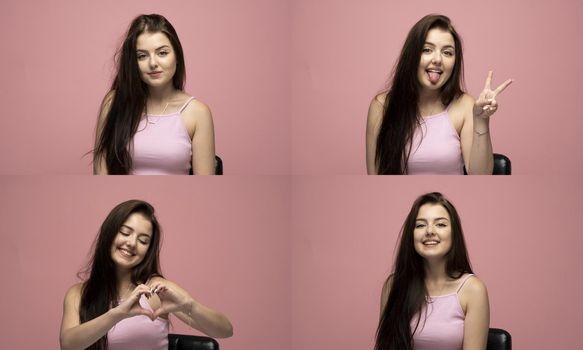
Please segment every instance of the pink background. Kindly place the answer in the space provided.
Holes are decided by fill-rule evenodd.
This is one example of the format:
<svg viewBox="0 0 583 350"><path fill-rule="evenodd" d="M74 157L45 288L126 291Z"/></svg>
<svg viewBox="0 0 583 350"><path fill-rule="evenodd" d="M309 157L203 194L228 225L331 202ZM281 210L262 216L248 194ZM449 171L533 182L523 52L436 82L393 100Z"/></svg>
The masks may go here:
<svg viewBox="0 0 583 350"><path fill-rule="evenodd" d="M318 349L372 349L379 315L381 287L391 268L398 233L414 199L428 191L441 191L454 203L461 217L473 270L488 286L491 309L491 326L506 329L512 334L514 349L580 349L580 328L583 305L580 301L583 284L581 274L583 237L581 233L580 207L583 191L576 177L562 178L517 176L502 178L483 177L475 178L434 177L396 178L390 179L355 176L330 178L303 177L292 186L292 348L305 350Z"/></svg>
<svg viewBox="0 0 583 350"><path fill-rule="evenodd" d="M489 68L494 70L494 84L499 84L509 77L517 80L499 96L500 108L491 121L494 151L505 154L513 161L513 174L583 174L580 131L583 127L580 104L583 97L580 66L583 53L580 35L583 31L583 2L577 0L533 1L528 0L479 2L473 1L443 0L389 1L383 0L345 1L323 0L292 0L291 91L292 172L298 174L365 174L365 129L368 106L373 97L383 89L409 30L424 15L436 12L448 15L464 41L466 83L469 94L476 96L482 91Z"/></svg>
<svg viewBox="0 0 583 350"><path fill-rule="evenodd" d="M186 91L209 105L214 117L217 154L223 158L225 174L289 174L289 59L289 4L284 0L217 1L213 0L175 1L82 1L60 0L49 1L3 0L0 4L0 34L5 53L2 58L3 75L0 84L1 119L0 142L0 174L91 174L90 157L81 157L93 148L95 124L100 103L112 81L113 57L132 19L142 13L159 13L167 17L176 29L184 49L187 74Z"/></svg>
<svg viewBox="0 0 583 350"><path fill-rule="evenodd" d="M285 179L274 177L203 179L193 182L185 178L175 177L163 182L151 177L115 178L79 177L3 177L0 183L0 271L4 284L0 305L2 312L0 317L2 349L57 349L64 294L76 280L76 274L87 261L91 245L103 220L111 209L120 202L133 198L145 199L154 205L163 230L161 261L164 276L184 287L199 301L226 314L234 325L234 337L219 341L222 349L290 349L290 282L289 185ZM174 317L174 333L193 333Z"/></svg>
<svg viewBox="0 0 583 350"><path fill-rule="evenodd" d="M462 219L473 269L488 286L492 311L491 326L510 330L517 349L575 348L579 343L577 327L583 307L578 301L583 282L578 278L583 260L580 253L583 237L579 233L578 210L583 191L576 176L451 177L394 177L390 179L359 176L299 176L294 178L269 176L208 178L195 181L179 177L167 177L162 182L159 177L103 178L83 176L64 177L2 176L0 183L0 273L5 280L4 294L0 299L2 334L5 346L17 348L57 347L63 297L67 288L76 281L75 274L83 265L99 226L113 205L130 198L142 198L154 204L164 231L162 250L162 267L166 277L182 285L201 301L226 313L235 326L235 337L220 342L224 349L371 349L378 318L381 285L390 271L398 231L413 200L422 193L436 190L445 193L457 207ZM192 333L179 322L174 321L175 333Z"/></svg>
<svg viewBox="0 0 583 350"><path fill-rule="evenodd" d="M577 103L581 98L579 60L583 53L578 34L583 31L583 3L575 0L541 1L492 1L483 6L473 2L419 0L414 2L306 0L192 1L104 1L98 2L59 0L44 2L7 0L0 4L0 36L10 53L3 56L3 77L0 83L0 102L3 107L0 135L0 174L87 174L91 172L89 157L81 157L93 147L94 129L99 104L111 81L113 55L131 19L141 13L159 12L168 17L178 32L184 47L187 67L187 91L208 104L214 113L217 152L224 160L226 174L365 174L365 129L367 108L372 97L383 89L409 28L426 13L439 12L450 16L464 41L467 91L474 96L481 92L488 69L495 69L494 84L511 77L517 81L499 97L501 108L492 121L493 150L511 157L515 174L540 174L583 173L578 132L583 126Z"/></svg>

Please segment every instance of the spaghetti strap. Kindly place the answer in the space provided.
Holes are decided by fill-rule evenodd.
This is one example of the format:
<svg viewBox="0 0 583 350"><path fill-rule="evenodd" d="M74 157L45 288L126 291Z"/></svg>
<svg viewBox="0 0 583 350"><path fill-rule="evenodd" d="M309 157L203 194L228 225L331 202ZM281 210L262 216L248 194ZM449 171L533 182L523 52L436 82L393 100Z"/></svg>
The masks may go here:
<svg viewBox="0 0 583 350"><path fill-rule="evenodd" d="M194 98L195 97L190 97L180 109L179 108L179 113L183 113L182 112L186 107Z"/></svg>
<svg viewBox="0 0 583 350"><path fill-rule="evenodd" d="M465 277L464 277L462 281L458 287L456 291L456 293L460 293L459 292L466 282L470 277L474 276L474 274L469 274Z"/></svg>

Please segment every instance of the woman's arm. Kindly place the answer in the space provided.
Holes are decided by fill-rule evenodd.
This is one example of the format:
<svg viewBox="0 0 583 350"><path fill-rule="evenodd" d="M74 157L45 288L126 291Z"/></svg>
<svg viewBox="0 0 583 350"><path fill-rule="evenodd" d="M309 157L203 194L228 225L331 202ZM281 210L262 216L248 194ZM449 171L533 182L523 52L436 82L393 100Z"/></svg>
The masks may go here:
<svg viewBox="0 0 583 350"><path fill-rule="evenodd" d="M377 140L383 117L384 104L385 96L381 94L377 96L371 101L368 112L366 134L366 157L367 175L377 175L378 173L376 165L376 148Z"/></svg>
<svg viewBox="0 0 583 350"><path fill-rule="evenodd" d="M192 169L194 175L215 175L215 152L214 129L213 121L211 112L207 105L202 102L197 100L193 100L188 105L183 112L184 118L194 131L192 138Z"/></svg>
<svg viewBox="0 0 583 350"><path fill-rule="evenodd" d="M111 90L105 97L102 103L100 110L96 131L94 150L97 149L98 144L101 137L107 116L111 107L111 103L112 103L115 92ZM93 169L94 175L106 175L108 174L106 162L104 154L101 154L94 158Z"/></svg>
<svg viewBox="0 0 583 350"><path fill-rule="evenodd" d="M464 335L463 350L484 350L486 349L489 326L489 304L487 290L483 282L476 277L471 277L465 284L459 292L460 302L465 310Z"/></svg>
<svg viewBox="0 0 583 350"><path fill-rule="evenodd" d="M118 306L91 320L81 324L79 314L79 308L81 296L82 283L75 285L69 289L65 296L62 323L60 333L60 338L61 350L85 349L94 343L102 337L116 324L124 318L140 315L145 315L151 318L153 317L152 313L140 307L138 301L142 294L150 295L150 289L145 285L141 285L136 288L128 299Z"/></svg>
<svg viewBox="0 0 583 350"><path fill-rule="evenodd" d="M221 313L206 306L196 300L185 290L175 283L158 277L152 279L150 286L153 292L158 294L162 305L154 312L153 317L155 318L165 314L172 313L189 326L210 336L216 338L226 338L233 335L233 328L227 317Z"/></svg>
<svg viewBox="0 0 583 350"><path fill-rule="evenodd" d="M487 78L484 89L481 93L477 100L475 100L469 96L464 96L465 110L464 122L460 136L462 145L462 152L467 173L471 175L476 174L491 175L493 170L493 155L492 144L490 134L490 117L494 114L498 107L496 96L502 92L506 87L512 83L511 79L506 81L494 90L491 89L492 71L490 71Z"/></svg>

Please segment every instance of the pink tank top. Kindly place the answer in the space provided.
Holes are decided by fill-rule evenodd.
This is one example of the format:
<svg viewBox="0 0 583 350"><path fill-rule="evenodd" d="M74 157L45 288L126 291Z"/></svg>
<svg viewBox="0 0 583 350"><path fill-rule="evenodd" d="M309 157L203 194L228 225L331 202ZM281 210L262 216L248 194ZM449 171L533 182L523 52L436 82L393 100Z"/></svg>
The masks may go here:
<svg viewBox="0 0 583 350"><path fill-rule="evenodd" d="M143 116L139 124L138 129L133 139L132 157L133 165L133 175L188 175L190 170L192 157L192 143L187 130L182 120L181 114L184 109L194 98L192 96L177 112L166 115L147 115Z"/></svg>
<svg viewBox="0 0 583 350"><path fill-rule="evenodd" d="M463 167L464 165L461 150L460 138L450 120L447 109L441 113L423 118L420 126L416 130L413 137L412 150L408 162L408 175L463 175Z"/></svg>
<svg viewBox="0 0 583 350"><path fill-rule="evenodd" d="M140 315L124 319L116 324L108 333L108 350L168 350L168 333L169 331L168 320L160 318L158 318L153 321L147 316ZM152 311L151 307L143 295L139 301L142 308Z"/></svg>
<svg viewBox="0 0 583 350"><path fill-rule="evenodd" d="M421 318L418 326L413 336L414 350L461 350L463 346L464 328L465 315L460 304L458 296L459 291L472 274L467 274L461 281L455 293L438 296L430 296L425 306L421 312ZM414 317L411 323L411 329L413 330L418 319Z"/></svg>

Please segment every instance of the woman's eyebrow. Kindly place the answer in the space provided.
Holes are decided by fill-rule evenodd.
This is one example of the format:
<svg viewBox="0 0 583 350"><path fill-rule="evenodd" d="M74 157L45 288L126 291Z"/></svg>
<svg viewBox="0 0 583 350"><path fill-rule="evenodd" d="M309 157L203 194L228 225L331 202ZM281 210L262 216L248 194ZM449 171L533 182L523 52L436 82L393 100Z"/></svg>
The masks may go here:
<svg viewBox="0 0 583 350"><path fill-rule="evenodd" d="M428 45L433 47L437 46L433 43L429 42L425 42L425 45ZM448 48L455 49L454 46L450 45L446 45L442 47L444 48Z"/></svg>
<svg viewBox="0 0 583 350"><path fill-rule="evenodd" d="M154 50L157 51L163 48L171 48L167 45L163 45L159 47ZM148 50L142 49L141 49L137 49L137 52L146 52L147 54Z"/></svg>
<svg viewBox="0 0 583 350"><path fill-rule="evenodd" d="M450 221L445 217L438 217L436 218L431 219L434 221L442 220L445 220ZM424 218L417 218L416 221L420 221L427 222L428 220Z"/></svg>

